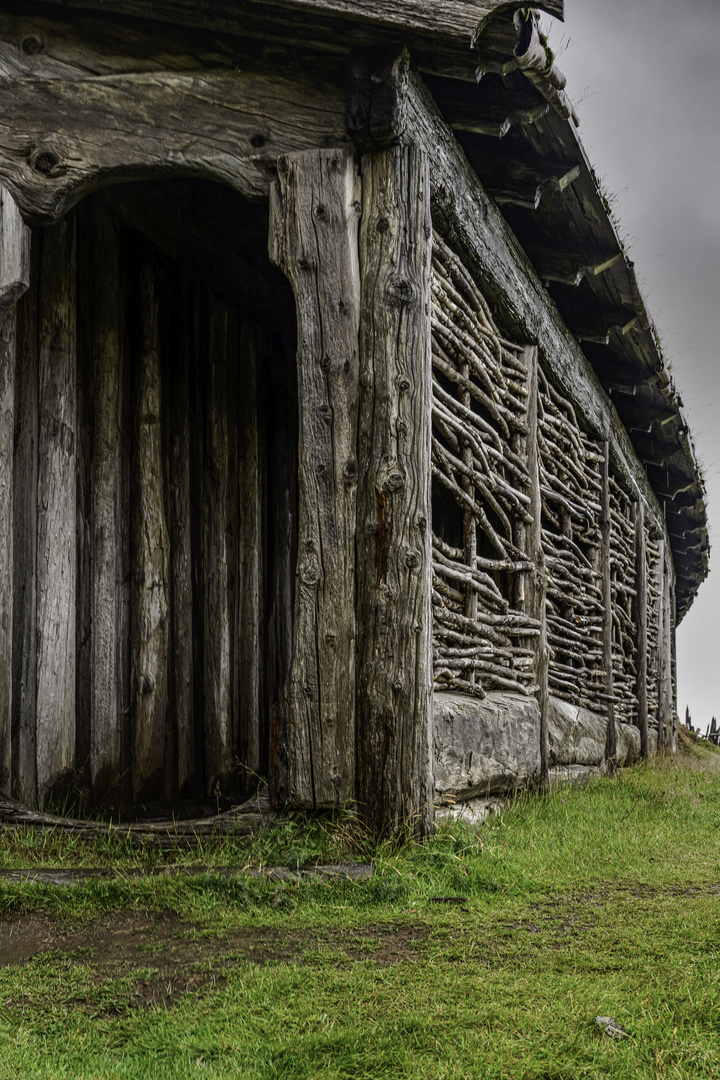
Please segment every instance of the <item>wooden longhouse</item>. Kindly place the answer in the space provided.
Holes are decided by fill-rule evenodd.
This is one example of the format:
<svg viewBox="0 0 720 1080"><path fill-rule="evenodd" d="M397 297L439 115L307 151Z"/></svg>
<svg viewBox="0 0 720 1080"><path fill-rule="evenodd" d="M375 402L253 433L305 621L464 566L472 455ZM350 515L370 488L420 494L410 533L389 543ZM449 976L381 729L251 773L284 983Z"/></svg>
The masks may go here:
<svg viewBox="0 0 720 1080"><path fill-rule="evenodd" d="M563 0L526 4L496 0L218 0L5 0L0 11L0 306L0 773L5 794L42 808L71 788L95 808L211 796L240 800L266 779L277 805L323 809L356 801L374 828L429 827L434 805L480 797L535 780L604 770L675 742L675 630L707 572L708 544L703 489L686 422L628 259L578 139L572 102L538 26L538 9L562 19Z"/></svg>

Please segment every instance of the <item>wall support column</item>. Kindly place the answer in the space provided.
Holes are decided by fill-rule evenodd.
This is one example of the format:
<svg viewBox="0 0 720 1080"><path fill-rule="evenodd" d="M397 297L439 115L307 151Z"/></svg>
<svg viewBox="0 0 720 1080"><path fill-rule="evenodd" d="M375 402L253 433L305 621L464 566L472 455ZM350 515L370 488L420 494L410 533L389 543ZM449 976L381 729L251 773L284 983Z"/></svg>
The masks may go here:
<svg viewBox="0 0 720 1080"><path fill-rule="evenodd" d="M636 685L638 725L640 730L641 746L641 757L646 761L649 755L648 734L647 637L647 606L648 600L647 577L647 562L644 508L642 501L635 503L636 594L636 659L637 681Z"/></svg>
<svg viewBox="0 0 720 1080"><path fill-rule="evenodd" d="M613 653L613 620L610 558L611 554L611 519L609 473L609 443L606 439L603 445L601 519L601 563L603 608L604 610L602 648L605 676L605 693L607 716L606 748L605 755L608 773L613 776L617 767L617 737L614 702Z"/></svg>
<svg viewBox="0 0 720 1080"><path fill-rule="evenodd" d="M360 295L357 238L360 193L353 154L344 148L300 152L279 158L279 179L271 191L270 257L289 278L295 292L298 330L299 458L299 531L292 660L287 692L288 792L292 805L320 809L340 806L355 795L355 527L358 468L357 453L358 336Z"/></svg>
<svg viewBox="0 0 720 1080"><path fill-rule="evenodd" d="M362 160L363 212L360 243L362 284L360 351L359 491L358 498L358 653L359 799L369 824L375 832L411 829L421 835L429 830L432 818L431 762L432 672L430 455L431 437L431 327L430 318L431 236L429 165L425 152L411 145L367 153Z"/></svg>

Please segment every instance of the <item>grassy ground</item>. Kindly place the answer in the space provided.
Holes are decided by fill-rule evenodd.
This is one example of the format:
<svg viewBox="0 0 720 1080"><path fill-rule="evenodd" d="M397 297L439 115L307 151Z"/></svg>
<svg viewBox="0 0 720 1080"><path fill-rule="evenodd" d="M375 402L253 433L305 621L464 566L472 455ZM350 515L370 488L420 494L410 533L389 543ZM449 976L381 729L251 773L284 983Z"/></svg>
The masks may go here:
<svg viewBox="0 0 720 1080"><path fill-rule="evenodd" d="M527 797L475 832L455 825L425 845L398 851L372 847L350 823L289 824L250 846L229 844L181 858L210 865L271 864L376 857L377 873L372 883L294 884L208 874L89 882L66 890L30 885L4 885L0 897L0 1078L180 1078L464 1080L493 1078L720 1078L720 754L694 747L674 762L663 759L584 789L564 789L546 797ZM157 857L106 844L89 847L25 835L2 844L3 866L144 864ZM597 1028L595 1015L614 1016L630 1036L615 1042Z"/></svg>

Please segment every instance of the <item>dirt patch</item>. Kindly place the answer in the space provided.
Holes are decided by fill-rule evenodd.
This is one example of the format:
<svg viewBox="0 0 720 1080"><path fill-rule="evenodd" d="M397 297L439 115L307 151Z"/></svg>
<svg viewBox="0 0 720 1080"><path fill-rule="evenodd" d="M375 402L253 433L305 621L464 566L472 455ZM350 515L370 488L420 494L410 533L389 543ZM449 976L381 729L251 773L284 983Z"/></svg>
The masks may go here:
<svg viewBox="0 0 720 1080"><path fill-rule="evenodd" d="M112 980L127 979L127 992L123 1007L138 1006L152 1002L170 1004L176 996L211 983L223 982L227 972L245 962L261 964L288 963L308 964L327 963L339 965L369 960L387 966L411 958L427 935L423 926L392 923L343 931L285 930L255 926L215 936L202 932L199 926L181 919L173 913L142 913L128 911L72 926L45 915L33 913L0 921L0 967L25 964L37 957L60 960L70 958L88 967L96 987Z"/></svg>

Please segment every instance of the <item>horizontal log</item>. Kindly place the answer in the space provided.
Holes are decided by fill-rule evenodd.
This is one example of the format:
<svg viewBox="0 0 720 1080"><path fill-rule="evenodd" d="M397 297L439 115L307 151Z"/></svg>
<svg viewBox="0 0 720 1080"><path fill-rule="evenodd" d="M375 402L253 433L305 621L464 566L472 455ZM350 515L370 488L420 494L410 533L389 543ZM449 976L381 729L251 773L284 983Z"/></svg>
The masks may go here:
<svg viewBox="0 0 720 1080"><path fill-rule="evenodd" d="M36 82L28 78L2 80L3 115L0 127L0 181L6 184L24 214L44 221L57 219L75 202L116 174L127 180L151 173L200 176L222 181L249 198L267 198L278 156L300 150L347 143L343 91L235 71L196 75L148 73L68 80L45 80L40 94Z"/></svg>

